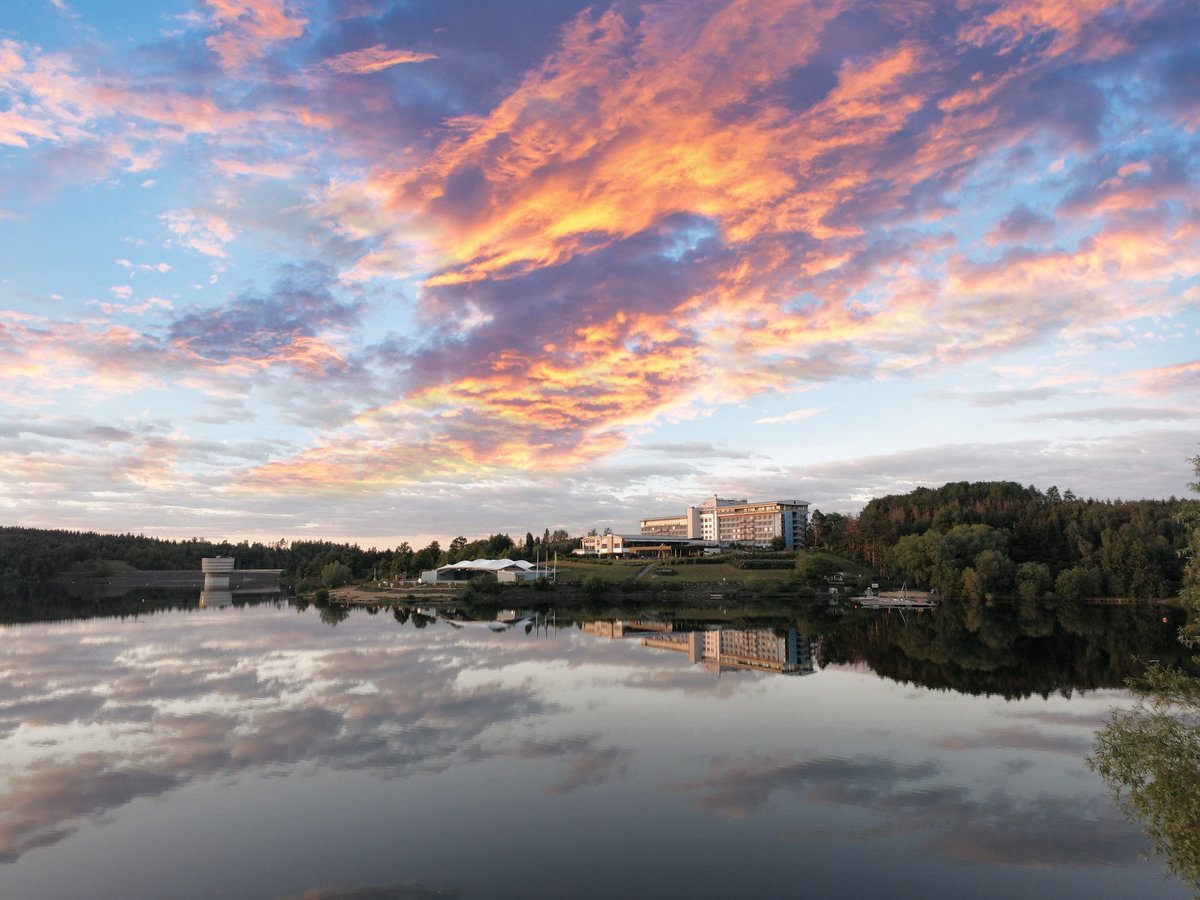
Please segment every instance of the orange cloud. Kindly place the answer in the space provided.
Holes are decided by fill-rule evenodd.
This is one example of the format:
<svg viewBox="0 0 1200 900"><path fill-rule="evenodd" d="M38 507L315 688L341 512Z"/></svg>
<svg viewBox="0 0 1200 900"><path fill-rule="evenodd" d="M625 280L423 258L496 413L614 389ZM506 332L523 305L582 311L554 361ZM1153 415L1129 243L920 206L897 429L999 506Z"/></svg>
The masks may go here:
<svg viewBox="0 0 1200 900"><path fill-rule="evenodd" d="M690 30L653 18L636 34L615 11L579 19L564 36L562 47L486 117L459 119L452 135L422 167L376 173L363 193L384 197L387 208L411 222L440 249L443 268L426 283L441 286L524 273L597 250L681 212L714 220L724 239L738 246L772 234L805 233L822 242L856 236L854 217L839 214L863 192L882 183L878 156L939 87L936 62L922 47L909 42L872 58L844 63L830 92L806 110L796 112L768 95L750 102L755 92L809 61L822 22L838 13L838 6L764 5L719 14ZM965 138L925 150L917 165L888 171L893 197L964 155ZM482 199L463 207L450 186L461 177L483 177ZM714 60L731 46L753 47L754 65L716 68ZM843 248L825 250L818 242L806 264L820 271L823 251L843 259ZM387 250L377 249L358 266L374 271Z"/></svg>
<svg viewBox="0 0 1200 900"><path fill-rule="evenodd" d="M486 117L460 119L454 136L420 169L377 174L374 189L391 197L390 208L424 218L438 229L452 267L429 283L444 284L555 264L595 244L594 236L609 240L634 234L673 213L689 212L721 219L735 241L765 229L787 226L800 208L779 210L780 198L791 196L796 185L793 148L806 146L805 124L772 105L742 122L720 122L721 104L737 102L758 84L780 77L815 49L814 30L837 10L828 6L788 16L769 6L745 14L717 16L696 34L673 35L674 22L649 23L647 34L635 34L616 11L579 18L564 36L562 47ZM460 217L445 187L453 175L482 171L487 183L485 208ZM723 67L714 78L713 60L732 43L762 43L755 67Z"/></svg>
<svg viewBox="0 0 1200 900"><path fill-rule="evenodd" d="M533 358L509 352L492 359L487 371L410 392L402 401L360 413L353 427L292 458L261 466L248 473L245 484L264 489L295 487L336 490L351 483L394 484L459 475L519 470L561 470L615 450L624 444L626 429L653 419L689 392L702 373L693 347L672 341L677 335L661 332L655 318L642 316L618 316L616 320L578 329L572 346Z"/></svg>
<svg viewBox="0 0 1200 900"><path fill-rule="evenodd" d="M828 89L797 109L766 89L813 61L817 36L843 5L765 3L725 7L706 16L684 17L673 7L654 7L635 26L613 10L583 14L564 31L559 48L486 115L463 117L425 163L379 171L353 188L352 234L383 238L353 269L357 276L411 271L421 257L438 260L441 269L425 281L430 318L468 314L430 299L449 287L517 279L598 253L681 214L706 220L731 258L707 283L669 309L628 315L621 297L602 297L598 315L540 353L495 350L478 370L412 389L396 404L364 413L356 427L368 432L393 417L419 416L422 446L436 447L446 465L559 467L619 442L629 429L710 398L725 400L760 393L766 384L792 384L844 374L889 375L1010 348L1050 330L1091 327L1147 312L1142 288L1180 269L1165 239L1110 220L1077 248L983 262L942 253L954 245L950 235L901 234L884 255L863 234L867 223L884 228L922 182L948 177L1025 135L1024 126L1010 127L1002 100L1041 62L1012 60L1005 71L955 85L948 59L916 38L840 64ZM1120 46L1092 38L1099 3L1060 14L1048 5L1026 3L998 12L960 37L971 44L1053 33L1058 53L1089 40L1089 52L1116 52ZM338 478L364 469L331 444L259 471L251 478ZM371 451L405 460L386 477L407 479L411 461L402 442L386 438ZM942 111L907 154L892 149L932 107ZM677 347L665 337L685 325L695 334ZM1113 294L1114 270L1131 289ZM384 212L404 223L390 233ZM1127 182L1141 173L1129 168L1118 175ZM1141 209L1160 199L1146 194Z"/></svg>

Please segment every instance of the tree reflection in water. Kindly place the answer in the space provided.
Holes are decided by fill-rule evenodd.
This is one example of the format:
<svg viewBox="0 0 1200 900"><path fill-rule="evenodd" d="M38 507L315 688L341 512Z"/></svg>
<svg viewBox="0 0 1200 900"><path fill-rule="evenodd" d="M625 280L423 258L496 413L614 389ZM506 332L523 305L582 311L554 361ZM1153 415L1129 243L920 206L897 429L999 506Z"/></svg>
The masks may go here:
<svg viewBox="0 0 1200 900"><path fill-rule="evenodd" d="M1069 698L1074 692L1124 687L1129 678L1145 669L1137 660L1155 659L1166 665L1190 668L1187 650L1175 638L1185 616L1179 607L1101 606L962 602L943 604L940 608L915 615L893 610L852 621L817 625L812 629L819 637L819 666L864 663L880 676L903 683L976 695L1001 695L1010 700L1058 694Z"/></svg>
<svg viewBox="0 0 1200 900"><path fill-rule="evenodd" d="M1115 801L1127 816L1143 825L1155 853L1164 857L1172 871L1200 893L1200 681L1177 669L1169 669L1155 664L1136 686L1142 698L1131 710L1115 710L1106 726L1096 736L1095 749L1087 762L1111 787Z"/></svg>
<svg viewBox="0 0 1200 900"><path fill-rule="evenodd" d="M1172 871L1200 894L1200 678L1156 660L1143 678L1129 684L1140 698L1131 710L1114 710L1107 725L1097 735L1089 766L1107 782L1119 807L1130 818L1141 823L1151 841L1153 852L1163 857ZM1180 643L1194 650L1200 643L1200 624L1195 616L1200 609L1200 508L1192 505L1184 597L1194 612L1189 624L1180 630ZM1196 474L1200 477L1200 456L1192 460ZM1200 482L1190 487L1200 493ZM1192 660L1200 665L1200 655Z"/></svg>

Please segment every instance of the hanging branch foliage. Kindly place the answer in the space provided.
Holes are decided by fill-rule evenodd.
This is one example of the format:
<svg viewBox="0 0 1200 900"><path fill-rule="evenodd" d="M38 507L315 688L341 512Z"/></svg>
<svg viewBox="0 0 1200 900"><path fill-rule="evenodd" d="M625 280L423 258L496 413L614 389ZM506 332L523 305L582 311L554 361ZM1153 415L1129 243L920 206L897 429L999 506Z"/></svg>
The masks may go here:
<svg viewBox="0 0 1200 900"><path fill-rule="evenodd" d="M1171 871L1200 893L1200 680L1183 671L1153 663L1143 678L1130 685L1139 698L1131 709L1113 711L1106 726L1097 734L1088 765L1108 783L1117 804L1128 817L1142 824L1155 854L1163 857ZM1200 642L1200 505L1193 501L1184 514L1189 531L1183 598L1192 607L1191 619L1180 631L1180 642L1194 649ZM1200 477L1200 456L1191 462ZM1200 492L1200 482L1190 485L1194 491Z"/></svg>

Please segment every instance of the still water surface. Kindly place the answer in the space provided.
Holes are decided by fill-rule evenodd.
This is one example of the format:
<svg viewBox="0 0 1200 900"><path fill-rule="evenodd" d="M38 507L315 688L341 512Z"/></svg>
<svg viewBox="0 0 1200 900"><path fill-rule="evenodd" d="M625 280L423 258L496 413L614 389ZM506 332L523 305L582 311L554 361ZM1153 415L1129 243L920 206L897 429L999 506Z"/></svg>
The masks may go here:
<svg viewBox="0 0 1200 900"><path fill-rule="evenodd" d="M1009 658L1002 687L990 662L959 665L977 678L958 690L912 674L880 676L862 658L892 660L903 641L932 640L932 617L917 625L888 618L835 638L778 629L784 674L730 655L741 638L728 628L721 666L700 638L668 650L672 639L617 624L493 631L356 611L332 627L319 610L269 604L0 628L0 895L7 898L662 897L1188 897L1157 861L1145 861L1146 841L1113 807L1103 784L1085 766L1093 734L1125 692L1091 684L1021 685L1022 659ZM1087 682L1096 660L1075 666ZM1095 640L1073 652L1097 654Z"/></svg>

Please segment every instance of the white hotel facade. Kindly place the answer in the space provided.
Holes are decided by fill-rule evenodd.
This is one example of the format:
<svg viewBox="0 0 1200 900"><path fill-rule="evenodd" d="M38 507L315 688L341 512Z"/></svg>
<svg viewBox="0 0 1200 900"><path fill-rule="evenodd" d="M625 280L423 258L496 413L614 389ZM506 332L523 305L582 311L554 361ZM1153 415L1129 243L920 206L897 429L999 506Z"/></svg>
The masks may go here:
<svg viewBox="0 0 1200 900"><path fill-rule="evenodd" d="M644 518L640 520L640 534L707 541L722 546L733 544L768 547L780 538L786 550L804 548L809 503L793 500L749 501L742 499L726 499L713 496L697 506L688 507L682 515Z"/></svg>

